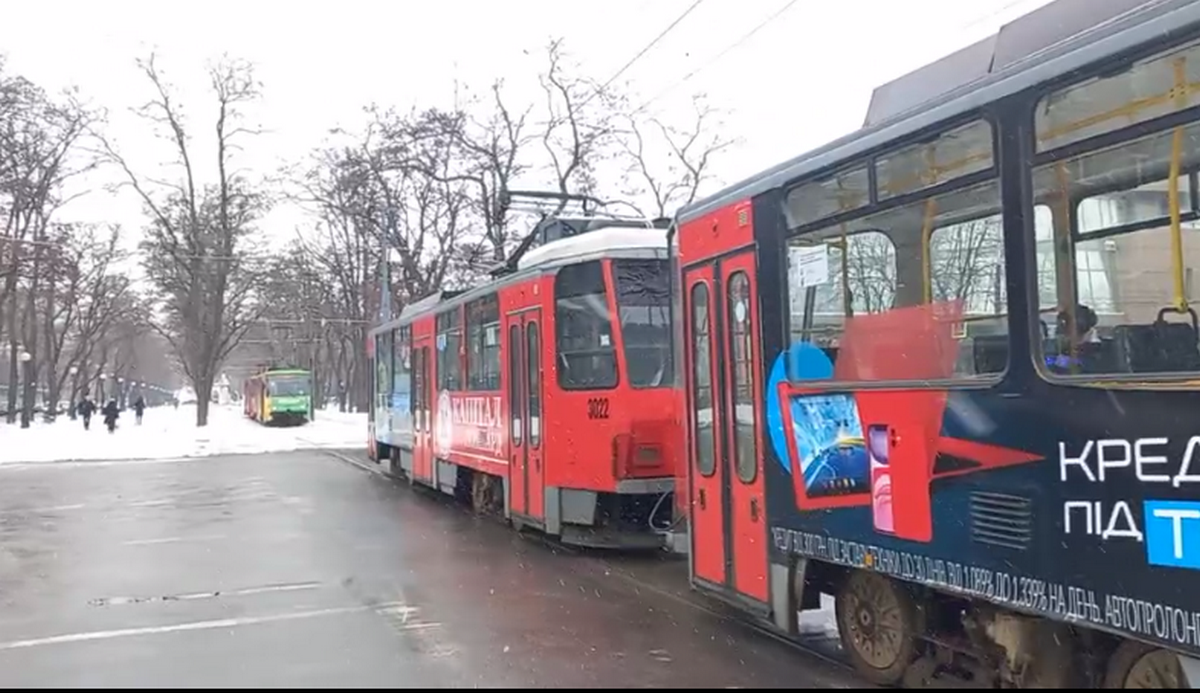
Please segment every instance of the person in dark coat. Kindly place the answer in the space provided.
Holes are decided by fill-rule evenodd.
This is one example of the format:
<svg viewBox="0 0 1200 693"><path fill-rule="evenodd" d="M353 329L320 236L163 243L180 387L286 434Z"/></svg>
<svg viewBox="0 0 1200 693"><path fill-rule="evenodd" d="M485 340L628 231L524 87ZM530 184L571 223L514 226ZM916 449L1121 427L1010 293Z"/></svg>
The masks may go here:
<svg viewBox="0 0 1200 693"><path fill-rule="evenodd" d="M140 426L142 422L146 404L142 395L138 395L133 405L136 418L136 424Z"/></svg>
<svg viewBox="0 0 1200 693"><path fill-rule="evenodd" d="M91 400L89 396L85 393L81 401L76 405L77 413L82 419L85 430L90 430L90 421L97 408L96 404Z"/></svg>
<svg viewBox="0 0 1200 693"><path fill-rule="evenodd" d="M106 404L102 410L105 424L109 432L113 433L116 426L116 422L119 417L119 408L115 398L113 398Z"/></svg>

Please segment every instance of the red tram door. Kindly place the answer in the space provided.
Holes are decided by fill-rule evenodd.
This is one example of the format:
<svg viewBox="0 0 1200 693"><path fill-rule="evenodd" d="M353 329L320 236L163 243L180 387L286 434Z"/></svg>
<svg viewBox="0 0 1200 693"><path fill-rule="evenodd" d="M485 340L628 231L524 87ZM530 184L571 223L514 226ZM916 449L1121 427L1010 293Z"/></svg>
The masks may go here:
<svg viewBox="0 0 1200 693"><path fill-rule="evenodd" d="M413 477L426 481L432 480L435 454L433 448L432 415L433 401L432 396L433 368L429 338L415 340L411 353L412 377L412 407L414 442Z"/></svg>
<svg viewBox="0 0 1200 693"><path fill-rule="evenodd" d="M693 573L699 579L763 603L768 599L767 533L760 444L762 395L754 255L751 251L690 270L685 277L685 316L688 338L690 448Z"/></svg>
<svg viewBox="0 0 1200 693"><path fill-rule="evenodd" d="M509 461L510 509L513 514L541 521L544 516L544 474L542 448L543 431L541 366L540 309L530 309L508 315L506 319L508 354L507 384L510 456Z"/></svg>

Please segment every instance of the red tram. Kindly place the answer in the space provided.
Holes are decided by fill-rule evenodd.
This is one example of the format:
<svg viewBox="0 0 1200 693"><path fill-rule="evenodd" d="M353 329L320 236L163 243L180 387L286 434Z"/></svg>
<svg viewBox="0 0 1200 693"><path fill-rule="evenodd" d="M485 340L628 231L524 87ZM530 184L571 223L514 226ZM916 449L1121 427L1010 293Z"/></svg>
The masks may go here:
<svg viewBox="0 0 1200 693"><path fill-rule="evenodd" d="M1057 0L1004 26L998 34L876 90L864 129L679 211L672 248L679 267L681 398L687 420L687 487L679 490L690 518L692 584L795 637L804 611L833 595L842 646L860 673L877 683L922 687L1039 688L1200 688L1200 504L1195 412L1200 409L1200 334L1190 284L1200 245L1200 3L1195 0Z"/></svg>
<svg viewBox="0 0 1200 693"><path fill-rule="evenodd" d="M471 501L478 510L502 510L515 526L536 528L572 544L611 547L662 546L664 528L671 524L680 421L671 348L670 287L665 220L657 223L588 215L544 219L490 283L465 291L442 291L406 306L398 318L373 330L374 400L371 413L372 451L388 472Z"/></svg>

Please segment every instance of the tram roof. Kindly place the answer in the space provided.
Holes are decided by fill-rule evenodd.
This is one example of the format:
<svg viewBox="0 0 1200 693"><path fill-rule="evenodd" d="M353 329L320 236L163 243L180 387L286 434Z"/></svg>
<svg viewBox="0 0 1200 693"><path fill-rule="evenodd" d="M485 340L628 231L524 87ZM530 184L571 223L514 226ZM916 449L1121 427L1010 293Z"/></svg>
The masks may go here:
<svg viewBox="0 0 1200 693"><path fill-rule="evenodd" d="M1137 46L1200 21L1200 3L1196 0L1055 0L1004 25L996 34L874 89L863 128L837 140L768 169L679 210L679 221L686 221L866 153L901 138Z"/></svg>
<svg viewBox="0 0 1200 693"><path fill-rule="evenodd" d="M645 227L609 226L575 236L560 239L531 250L519 261L518 266L522 271L619 255L627 251L653 251L660 250L665 254L667 250L667 230L650 227L648 221Z"/></svg>
<svg viewBox="0 0 1200 693"><path fill-rule="evenodd" d="M449 306L480 298L496 291L507 284L527 279L544 271L565 265L607 258L659 257L666 259L668 255L667 230L647 227L612 226L557 240L529 251L518 264L518 271L467 290L441 290L406 305L398 316L387 322L372 327L370 333L384 331L410 322L416 317Z"/></svg>

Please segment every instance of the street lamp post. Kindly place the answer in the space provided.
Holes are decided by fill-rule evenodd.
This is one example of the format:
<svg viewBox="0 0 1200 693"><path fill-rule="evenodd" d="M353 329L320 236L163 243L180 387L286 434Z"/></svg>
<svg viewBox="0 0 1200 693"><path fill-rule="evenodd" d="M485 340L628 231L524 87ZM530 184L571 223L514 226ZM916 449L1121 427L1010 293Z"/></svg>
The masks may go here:
<svg viewBox="0 0 1200 693"><path fill-rule="evenodd" d="M98 396L96 400L102 406L105 401L105 385L107 378L107 374L101 373L99 376L100 383L99 384L99 389Z"/></svg>
<svg viewBox="0 0 1200 693"><path fill-rule="evenodd" d="M76 366L71 366L68 372L71 383L71 391L69 401L69 410L68 414L70 420L76 420L76 403L78 392L78 378L79 368Z"/></svg>
<svg viewBox="0 0 1200 693"><path fill-rule="evenodd" d="M22 385L20 389L22 398L20 426L23 430L30 427L32 415L33 399L30 389L36 385L31 377L32 355L27 351L22 350L18 357L21 367Z"/></svg>

